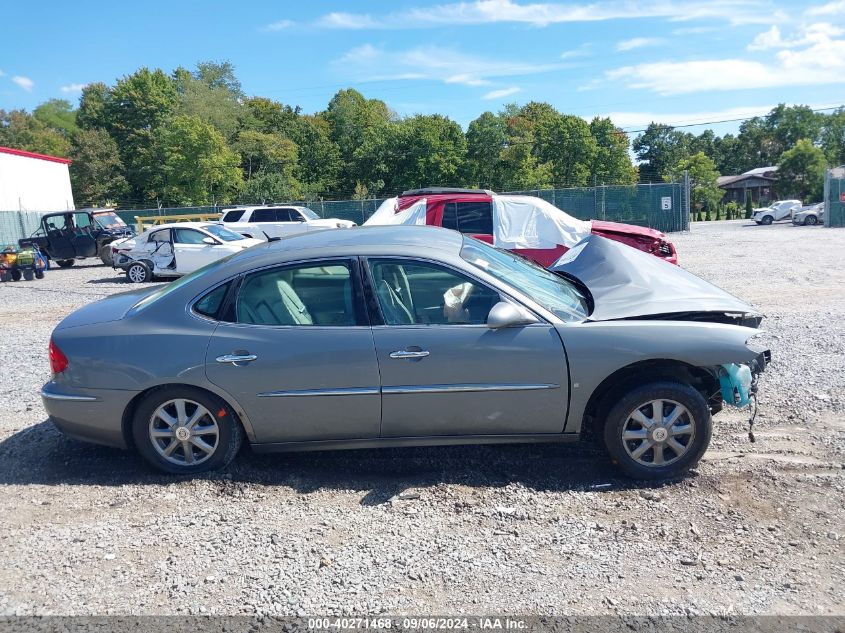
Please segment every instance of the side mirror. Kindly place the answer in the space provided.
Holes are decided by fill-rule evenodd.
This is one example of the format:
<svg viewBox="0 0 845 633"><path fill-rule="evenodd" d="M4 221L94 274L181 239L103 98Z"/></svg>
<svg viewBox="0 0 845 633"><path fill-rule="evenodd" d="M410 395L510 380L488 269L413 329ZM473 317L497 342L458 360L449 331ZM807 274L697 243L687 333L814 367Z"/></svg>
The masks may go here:
<svg viewBox="0 0 845 633"><path fill-rule="evenodd" d="M522 308L513 304L508 302L501 301L493 306L488 315L487 322L487 326L492 329L499 329L508 327L523 326L540 322L535 317Z"/></svg>
<svg viewBox="0 0 845 633"><path fill-rule="evenodd" d="M215 245L219 243L214 239L215 238L210 237L206 237L202 240L204 244L211 245Z"/></svg>

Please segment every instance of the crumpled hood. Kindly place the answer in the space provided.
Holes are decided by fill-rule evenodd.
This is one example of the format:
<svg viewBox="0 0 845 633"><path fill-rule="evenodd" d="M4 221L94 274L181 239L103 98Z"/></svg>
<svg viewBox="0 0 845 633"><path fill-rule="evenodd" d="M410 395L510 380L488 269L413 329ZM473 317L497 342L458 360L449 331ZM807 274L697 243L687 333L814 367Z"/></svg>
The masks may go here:
<svg viewBox="0 0 845 633"><path fill-rule="evenodd" d="M642 251L597 235L590 235L577 244L552 265L550 269L574 277L590 290L595 305L589 319L596 321L685 313L724 313L762 316L754 307L678 266L673 265Z"/></svg>
<svg viewBox="0 0 845 633"><path fill-rule="evenodd" d="M664 239L666 235L656 229L623 223L600 221L602 220L592 220L592 228L594 232L638 236L653 239Z"/></svg>

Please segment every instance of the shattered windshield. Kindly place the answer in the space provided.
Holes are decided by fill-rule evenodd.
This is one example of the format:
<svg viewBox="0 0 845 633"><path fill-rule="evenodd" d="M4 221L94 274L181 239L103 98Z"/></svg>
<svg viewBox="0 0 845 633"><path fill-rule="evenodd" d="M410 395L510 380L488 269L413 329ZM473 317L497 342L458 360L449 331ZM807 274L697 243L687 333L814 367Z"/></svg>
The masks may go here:
<svg viewBox="0 0 845 633"><path fill-rule="evenodd" d="M500 250L478 240L464 236L464 244L460 252L461 258L483 270L500 281L511 286L531 298L564 321L581 321L587 317L589 312L587 299L572 283L528 260L506 251Z"/></svg>

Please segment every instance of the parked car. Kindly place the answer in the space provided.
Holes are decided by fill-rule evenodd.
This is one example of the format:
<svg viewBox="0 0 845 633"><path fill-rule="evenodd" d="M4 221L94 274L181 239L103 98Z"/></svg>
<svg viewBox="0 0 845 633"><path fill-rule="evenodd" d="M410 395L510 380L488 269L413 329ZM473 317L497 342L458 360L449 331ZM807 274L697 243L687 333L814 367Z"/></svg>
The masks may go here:
<svg viewBox="0 0 845 633"><path fill-rule="evenodd" d="M364 224L368 226L390 224L432 225L457 230L500 248L510 250L530 259L547 268L570 248L590 234L601 235L652 254L671 263L677 264L677 255L674 245L665 239L663 232L645 227L597 220L587 221L577 219L542 199L532 196L498 195L486 190L442 188L434 187L425 189L406 191L398 197L386 200Z"/></svg>
<svg viewBox="0 0 845 633"><path fill-rule="evenodd" d="M333 218L321 218L312 210L306 207L296 206L245 206L225 210L221 219L222 224L227 228L245 236L264 240L275 237L283 237L294 234L317 230L333 228L350 228L356 226L355 222Z"/></svg>
<svg viewBox="0 0 845 633"><path fill-rule="evenodd" d="M800 209L803 203L799 200L785 200L772 203L770 206L753 210L752 219L759 225L770 225L775 221L791 219L793 212Z"/></svg>
<svg viewBox="0 0 845 633"><path fill-rule="evenodd" d="M156 226L135 237L112 243L113 268L124 270L128 281L135 283L151 282L154 277L174 278L190 273L217 260L260 243L261 240L246 238L215 223L201 222L182 222Z"/></svg>
<svg viewBox="0 0 845 633"><path fill-rule="evenodd" d="M421 445L572 441L594 434L626 475L650 479L674 476L695 464L706 450L711 434L711 414L721 410L724 395L730 404L747 404L770 355L752 343L762 316L752 307L680 268L629 247L593 234L567 253L551 272L523 258L455 232L432 227L377 227L351 231L320 231L260 245L212 264L165 287L118 294L79 309L57 325L50 342L52 377L41 393L50 418L66 434L83 440L138 450L153 466L166 472L190 474L225 467L246 437L256 452Z"/></svg>
<svg viewBox="0 0 845 633"><path fill-rule="evenodd" d="M43 255L56 262L58 266L64 268L72 266L77 259L98 257L107 265L111 265L111 249L110 245L113 241L134 235L134 231L128 226L110 209L102 210L79 210L46 214L42 217L39 229L30 237L19 240L19 248L29 248L35 245ZM115 223L114 217L121 221Z"/></svg>
<svg viewBox="0 0 845 633"><path fill-rule="evenodd" d="M810 225L823 224L825 215L824 202L806 206L795 212L792 217L793 224L798 225Z"/></svg>

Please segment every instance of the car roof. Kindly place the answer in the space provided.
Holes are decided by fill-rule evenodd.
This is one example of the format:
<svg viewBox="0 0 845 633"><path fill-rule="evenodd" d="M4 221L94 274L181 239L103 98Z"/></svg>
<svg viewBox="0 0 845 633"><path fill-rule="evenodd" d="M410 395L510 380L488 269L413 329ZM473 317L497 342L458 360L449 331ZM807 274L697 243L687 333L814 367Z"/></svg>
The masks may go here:
<svg viewBox="0 0 845 633"><path fill-rule="evenodd" d="M450 194L459 195L493 195L492 191L480 189L470 189L446 187L429 187L425 188L403 191L399 197L405 197L427 195L446 195Z"/></svg>
<svg viewBox="0 0 845 633"><path fill-rule="evenodd" d="M146 230L150 232L160 229L173 228L187 228L202 229L211 224L218 224L214 221L192 222L179 222L167 223L153 226Z"/></svg>
<svg viewBox="0 0 845 633"><path fill-rule="evenodd" d="M224 214L233 211L246 211L269 208L287 208L302 209L308 207L292 204L284 204L272 203L274 204L258 205L250 205L222 208L220 212Z"/></svg>

